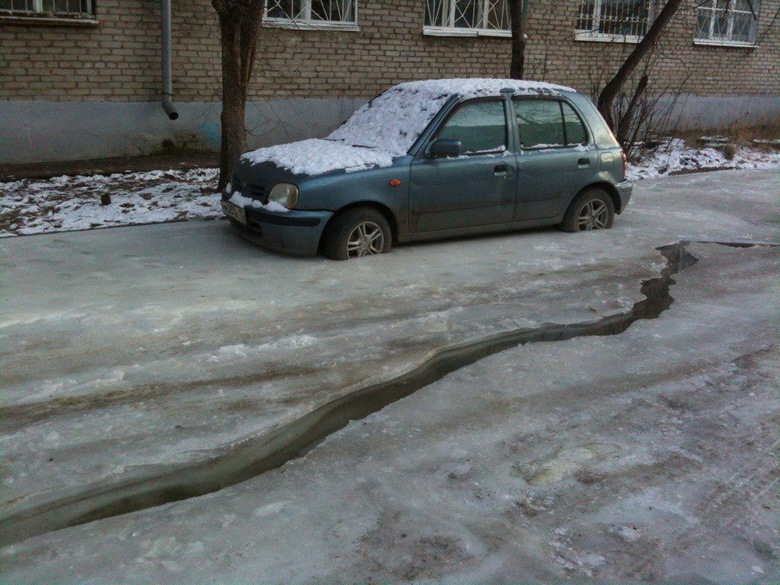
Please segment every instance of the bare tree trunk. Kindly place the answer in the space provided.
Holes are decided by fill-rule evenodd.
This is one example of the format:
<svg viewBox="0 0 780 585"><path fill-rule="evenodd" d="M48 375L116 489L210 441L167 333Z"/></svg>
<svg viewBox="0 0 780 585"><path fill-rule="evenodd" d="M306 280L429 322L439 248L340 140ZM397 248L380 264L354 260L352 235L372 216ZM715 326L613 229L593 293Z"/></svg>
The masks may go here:
<svg viewBox="0 0 780 585"><path fill-rule="evenodd" d="M526 26L526 14L523 7L525 0L509 0L509 6L511 26L512 42L512 46L510 72L510 79L523 79L525 71Z"/></svg>
<svg viewBox="0 0 780 585"><path fill-rule="evenodd" d="M260 30L264 0L212 0L212 5L218 14L220 26L222 58L222 96L220 170L218 189L223 189L229 182L234 168L240 156L246 149L245 108L254 65L257 38Z"/></svg>
<svg viewBox="0 0 780 585"><path fill-rule="evenodd" d="M623 145L630 141L634 140L635 136L631 136L630 128L632 127L632 121L648 84L649 77L646 72L642 76L636 88L633 96L623 116L621 116L618 126L618 131L616 137L619 143Z"/></svg>
<svg viewBox="0 0 780 585"><path fill-rule="evenodd" d="M613 111L614 102L624 85L635 69L646 55L652 50L669 22L682 4L684 0L669 0L664 7L645 36L628 57L620 68L618 72L604 88L601 93L598 100L598 108L608 124L616 134L620 134L618 126L619 121L615 119Z"/></svg>

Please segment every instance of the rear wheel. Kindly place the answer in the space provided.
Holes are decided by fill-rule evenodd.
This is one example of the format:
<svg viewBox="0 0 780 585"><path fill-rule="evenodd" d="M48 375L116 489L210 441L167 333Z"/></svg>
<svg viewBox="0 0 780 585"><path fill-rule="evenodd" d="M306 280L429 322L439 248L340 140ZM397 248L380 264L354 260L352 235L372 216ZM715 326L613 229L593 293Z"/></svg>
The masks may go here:
<svg viewBox="0 0 780 585"><path fill-rule="evenodd" d="M347 210L339 214L331 221L324 235L323 248L325 255L334 260L345 260L389 252L392 245L392 238L391 231L388 221L382 213L372 208L362 207Z"/></svg>
<svg viewBox="0 0 780 585"><path fill-rule="evenodd" d="M564 231L571 232L589 231L599 229L608 229L612 227L615 214L614 204L609 194L600 189L587 189L573 201L565 215L561 227Z"/></svg>

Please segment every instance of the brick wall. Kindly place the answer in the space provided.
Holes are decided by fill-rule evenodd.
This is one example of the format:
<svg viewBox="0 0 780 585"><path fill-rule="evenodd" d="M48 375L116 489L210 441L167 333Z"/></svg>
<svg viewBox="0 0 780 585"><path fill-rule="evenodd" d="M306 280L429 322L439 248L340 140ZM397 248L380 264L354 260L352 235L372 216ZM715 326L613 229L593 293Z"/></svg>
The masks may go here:
<svg viewBox="0 0 780 585"><path fill-rule="evenodd" d="M508 75L510 40L497 38L462 38L422 36L424 0L361 0L358 32L310 31L264 28L258 53L258 64L251 98L318 97L371 97L394 82L433 77ZM0 21L0 99L23 100L158 101L161 91L159 21L159 3L152 0L98 0L98 26L19 26ZM699 95L749 94L780 95L780 21L766 31L780 4L780 0L763 0L759 36L764 38L756 49L698 46L693 44L694 0L690 4L676 19L660 45L650 69L652 85L658 91L684 83L683 92ZM577 0L544 1L536 0L529 27L527 77L561 83L589 92L603 84L633 44L574 41L574 26ZM209 0L173 1L174 100L182 102L208 102L220 99L218 25Z"/></svg>

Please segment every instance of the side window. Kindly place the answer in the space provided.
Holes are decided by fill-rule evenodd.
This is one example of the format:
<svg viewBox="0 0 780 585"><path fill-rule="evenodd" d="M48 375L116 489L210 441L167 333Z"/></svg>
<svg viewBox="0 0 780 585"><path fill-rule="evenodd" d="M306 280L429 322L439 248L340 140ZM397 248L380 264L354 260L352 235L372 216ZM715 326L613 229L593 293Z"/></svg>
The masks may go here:
<svg viewBox="0 0 780 585"><path fill-rule="evenodd" d="M588 142L588 133L580 118L571 106L564 102L556 100L516 100L514 101L517 118L518 130L521 146L526 149L533 148L549 148L578 145Z"/></svg>
<svg viewBox="0 0 780 585"><path fill-rule="evenodd" d="M521 147L528 148L547 148L565 145L564 130L559 102L552 100L515 100L515 106Z"/></svg>
<svg viewBox="0 0 780 585"><path fill-rule="evenodd" d="M501 151L505 150L507 146L507 136L503 101L491 100L483 101L468 102L460 106L448 120L438 134L437 138L460 140L463 154L471 154Z"/></svg>
<svg viewBox="0 0 780 585"><path fill-rule="evenodd" d="M572 107L568 103L561 102L563 114L565 129L566 145L586 144L588 141L588 133L582 121Z"/></svg>

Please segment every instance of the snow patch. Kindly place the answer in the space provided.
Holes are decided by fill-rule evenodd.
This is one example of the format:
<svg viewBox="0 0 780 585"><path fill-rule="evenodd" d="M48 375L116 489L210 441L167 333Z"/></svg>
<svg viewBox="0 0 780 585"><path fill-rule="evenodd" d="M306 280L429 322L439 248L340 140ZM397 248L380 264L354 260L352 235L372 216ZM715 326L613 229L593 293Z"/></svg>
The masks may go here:
<svg viewBox="0 0 780 585"><path fill-rule="evenodd" d="M672 139L643 156L639 161L629 164L627 170L627 178L632 181L649 178L654 178L668 175L673 173L690 172L711 169L753 169L770 168L780 165L780 152L765 152L742 147L737 149L733 157L729 158L722 152L714 148L691 148L681 139Z"/></svg>
<svg viewBox="0 0 780 585"><path fill-rule="evenodd" d="M258 209L265 209L269 211L285 213L289 211L287 208L275 201L270 201L265 205L261 201L245 197L240 192L236 191L229 200L230 202L243 208L250 207Z"/></svg>
<svg viewBox="0 0 780 585"><path fill-rule="evenodd" d="M317 175L341 169L351 172L363 170L376 166L385 167L392 165L393 155L380 149L340 143L329 139L309 139L302 141L262 148L242 155L242 159L254 164L269 162L294 174L307 175Z"/></svg>

